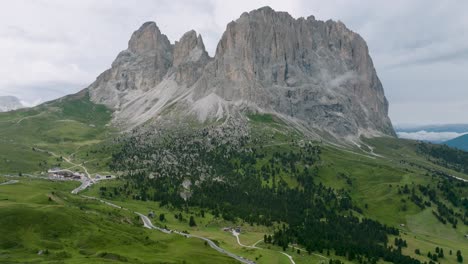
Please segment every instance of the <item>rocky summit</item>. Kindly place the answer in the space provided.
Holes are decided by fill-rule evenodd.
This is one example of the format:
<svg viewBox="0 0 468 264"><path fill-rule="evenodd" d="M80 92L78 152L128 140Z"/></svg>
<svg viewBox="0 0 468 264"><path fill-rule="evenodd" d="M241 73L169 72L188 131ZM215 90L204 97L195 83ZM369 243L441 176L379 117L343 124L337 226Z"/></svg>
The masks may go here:
<svg viewBox="0 0 468 264"><path fill-rule="evenodd" d="M172 44L153 22L147 22L134 32L126 49L118 55L111 68L100 75L88 88L92 101L105 105L114 110L114 123L126 128L132 128L167 115L196 119L200 122L209 122L232 118L240 113L256 112L272 114L287 123L312 135L324 135L339 139L355 140L361 137L395 136L388 114L388 105L382 85L377 75L366 44L362 37L349 29L341 22L316 20L313 16L295 19L286 12L277 12L267 6L241 15L237 20L229 23L218 44L214 57L210 57L205 49L202 37L192 30L184 34L179 40Z"/></svg>

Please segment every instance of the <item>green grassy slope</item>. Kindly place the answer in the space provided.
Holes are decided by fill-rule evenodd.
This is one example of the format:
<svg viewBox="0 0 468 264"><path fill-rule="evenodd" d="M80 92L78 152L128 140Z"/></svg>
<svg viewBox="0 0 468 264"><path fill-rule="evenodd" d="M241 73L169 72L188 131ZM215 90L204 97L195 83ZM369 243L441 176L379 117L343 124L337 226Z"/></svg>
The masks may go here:
<svg viewBox="0 0 468 264"><path fill-rule="evenodd" d="M337 188L344 188L350 191L352 198L363 211L363 215L370 217L391 226L398 227L402 232L402 238L408 241L408 248L404 248L403 252L422 261L430 261L426 256L428 252L434 253L436 247L442 247L446 253L444 259L440 259L439 263L457 263L455 255L450 256L447 252L461 250L464 256L468 254L468 241L464 236L468 231L468 227L461 222L455 230L448 224L441 224L431 212L437 210L434 204L429 208L421 209L412 202L409 194L398 194L398 188L407 185L411 188L417 185L437 185L438 178L428 174L426 169L400 163L401 159L409 160L426 168L444 171L461 176L466 176L431 163L417 154L413 147L413 141L385 138L369 140L367 143L375 147L375 151L379 156L362 153L354 153L330 147L326 147L323 153L323 163L320 172L320 179L325 185ZM468 198L468 190L466 189L461 193L462 197ZM415 249L420 249L421 255L415 254ZM441 198L448 205L447 201Z"/></svg>
<svg viewBox="0 0 468 264"><path fill-rule="evenodd" d="M112 188L120 186L125 183L121 180L112 180L108 181L103 181L85 191L83 194L96 197L103 197L102 193L105 193L104 199L109 200L120 206L143 213L154 212L155 216L152 220L156 226L165 227L173 230L184 231L197 235L205 237L217 242L222 248L261 264L288 264L292 262L282 253L282 249L279 247L263 243L263 238L265 234L269 234L273 232L276 227L270 227L254 224L252 225L246 222L239 220L234 222L225 220L220 217L215 217L212 213L207 210L203 210L205 214L201 214L202 209L197 207L192 207L182 210L169 206L163 206L158 202L126 199L120 196L116 197L110 195ZM320 263L328 261L330 257L335 259L339 259L346 263L350 263L345 258L336 256L331 252L330 256L325 255L321 256L314 254L309 254L303 249L298 254L297 249L289 248L285 252L293 257L295 262L299 264L314 263ZM255 244L259 248L249 248L239 245L235 237L229 232L223 231L223 227L235 227L240 226L243 232L240 236L240 240L243 245L251 246ZM197 226L192 227L188 225L190 216L194 217ZM159 220L160 214L164 214L164 221ZM183 220L176 218L180 213L183 217Z"/></svg>
<svg viewBox="0 0 468 264"><path fill-rule="evenodd" d="M0 234L5 238L0 241L0 262L34 262L99 263L106 261L157 263L162 260L172 263L179 263L186 259L188 263L217 263L231 260L217 254L201 242L168 236L142 229L138 219L133 214L106 207L94 201L85 200L67 193L77 184L69 182L50 182L22 177L19 184L0 186ZM314 181L335 189L344 189L348 191L354 203L363 212L353 212L361 216L374 219L401 230L401 236L409 245L401 250L406 254L428 263L427 252L434 253L436 247L444 248L445 256L439 263L456 263L455 252L461 249L463 256L468 256L468 241L464 236L468 231L468 226L459 221L457 228L439 222L432 212L438 212L438 206L420 191L419 185L434 189L438 200L456 213L462 214L461 207L452 206L442 189L444 174L468 179L467 175L418 151L418 142L389 138L365 139L361 147L343 148L321 142L312 142L321 148L320 161L316 166L318 173ZM114 135L108 124L112 115L105 107L92 104L85 92L31 109L0 114L0 174L35 173L42 172L53 166L79 168L47 153L52 151L58 156L63 156L87 167L90 172L102 172L108 170L108 164L113 146L107 143ZM86 192L95 196L101 195L125 207L145 213L151 210L166 216L164 221L155 220L156 224L208 237L218 242L224 248L261 263L289 263L287 257L280 253L281 248L260 242L258 246L264 249L253 249L240 246L232 235L221 230L225 226L241 225L244 231L240 238L244 244L251 245L262 239L264 234L271 234L277 226L269 227L248 224L239 219L229 222L208 212L202 217L200 208L192 207L182 210L169 206L162 206L157 202L132 200L129 196L112 196L112 188L124 185L125 181L118 180L99 183ZM270 115L249 115L252 136L259 139L254 147L265 155L254 162L258 171L277 153L301 152L300 144L308 143L300 132L287 129L282 121ZM322 252L306 253L288 249L287 253L292 255L297 263L316 263L324 259L314 254L326 254ZM292 188L301 188L300 184L288 169L280 169L277 175L275 184L279 184L280 179ZM422 209L410 199L413 188L415 193L430 205ZM468 189L456 187L458 198L468 198ZM198 225L190 228L187 219L193 215ZM307 165L299 161L294 168L301 172ZM272 179L265 179L262 185L272 187ZM38 250L49 250L49 255L37 255ZM184 221L177 220L174 215L181 213L184 217ZM411 193L401 192L405 185ZM344 257L335 257L331 251L331 256L346 262ZM107 191L101 192L99 187L108 187ZM415 253L416 248L420 251L420 255Z"/></svg>
<svg viewBox="0 0 468 264"><path fill-rule="evenodd" d="M461 206L456 207L451 204L441 186L448 175L466 178L465 174L443 166L443 162L434 162L434 159L420 152L418 142L388 138L377 138L364 141L360 147L340 147L324 142L311 142L321 148L320 161L315 164L318 173L314 180L317 184L321 183L336 190L345 189L350 195L354 205L363 210L352 212L363 217L370 218L400 230L401 238L409 242L402 250L405 254L429 263L428 252L434 253L436 247L442 247L446 253L439 263L456 263L455 252L460 249L464 255L468 255L468 247L464 235L468 232L467 225L462 222L463 211ZM310 144L299 132L288 129L282 121L270 115L249 115L253 139L247 147L253 147L258 154L253 162L258 173L271 162L277 170L275 178L267 177L262 181L263 186L273 187L273 180L277 187L283 180L291 188L302 188L297 177L289 166L289 162L282 164L278 160L272 161L275 156L279 159L277 153L283 153L287 156L291 153L299 153L305 149L301 146ZM106 199L115 199L121 203L139 207L144 211L154 210L172 216L164 224L177 229L187 229L187 222L181 223L172 217L178 210L170 206L159 207L158 203L132 200L132 195L138 197L143 189L151 201L153 195L151 187L152 182L143 176L140 181L147 181L140 190L133 187L121 188L118 193L126 192L126 195L113 196L115 189L111 186L101 193L95 185L91 191L96 195L105 194ZM222 217L214 219L217 224L208 219L197 218L200 209L190 207L185 218L193 214L197 221L209 226L188 230L201 233L220 241L228 247L235 247L232 236L223 234L222 227L231 223L218 222ZM420 186L435 190L436 200L462 216L456 216L459 222L456 229L449 223L442 224L432 212L439 212L439 206L420 190ZM262 239L262 233L272 233L272 228L262 231L251 228L239 219L234 224L246 225L249 237ZM293 160L294 171L303 172L306 167L313 168L304 160ZM468 198L468 190L463 187L454 187L459 199ZM415 195L428 204L423 209L413 201L411 195L413 188ZM153 145L144 151L130 152L129 157L136 155L151 156ZM235 157L230 162L237 164L240 172L244 171L245 167L241 165L243 158ZM311 259L297 255L298 263L310 263ZM244 249L246 256L253 257L257 253L249 253L252 249ZM146 168L144 163L138 163L135 168L140 169ZM173 155L178 155L177 149L171 149ZM124 179L121 183L113 182L117 186L125 184ZM189 146L188 141L184 140L184 146ZM259 263L270 263L267 261L259 260ZM420 255L415 253L416 248L420 251ZM452 250L452 255L446 254ZM130 180L130 185L135 184ZM236 206L235 201L231 206Z"/></svg>
<svg viewBox="0 0 468 264"><path fill-rule="evenodd" d="M208 263L237 263L207 246L201 241L196 239L188 239L175 235L166 235L143 228L139 218L130 212L108 207L96 201L84 199L68 193L76 184L75 182L53 182L45 180L36 180L24 177L16 184L0 186L0 263L160 263ZM42 250L43 254L37 255Z"/></svg>
<svg viewBox="0 0 468 264"><path fill-rule="evenodd" d="M69 157L78 163L87 162L90 170L94 172L107 170L107 163L109 155L102 143L112 135L112 130L108 125L111 118L111 112L103 106L91 103L87 93L84 91L77 94L65 97L33 108L4 113L0 113L0 172L10 174L43 172L54 166L70 167L72 165L47 153L49 151L53 152L58 156L64 156Z"/></svg>
<svg viewBox="0 0 468 264"><path fill-rule="evenodd" d="M443 143L445 144L452 147L457 148L461 150L468 151L468 135L463 135L445 142Z"/></svg>

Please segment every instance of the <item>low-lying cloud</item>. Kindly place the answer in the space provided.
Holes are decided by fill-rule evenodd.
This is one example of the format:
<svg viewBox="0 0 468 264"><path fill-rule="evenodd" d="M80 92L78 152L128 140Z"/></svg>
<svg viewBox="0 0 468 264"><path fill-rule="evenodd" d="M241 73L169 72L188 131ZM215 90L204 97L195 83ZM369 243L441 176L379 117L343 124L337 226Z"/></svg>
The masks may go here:
<svg viewBox="0 0 468 264"><path fill-rule="evenodd" d="M423 130L415 132L397 132L398 137L400 138L416 140L427 141L435 143L439 143L447 141L458 137L468 133L446 132L430 132Z"/></svg>

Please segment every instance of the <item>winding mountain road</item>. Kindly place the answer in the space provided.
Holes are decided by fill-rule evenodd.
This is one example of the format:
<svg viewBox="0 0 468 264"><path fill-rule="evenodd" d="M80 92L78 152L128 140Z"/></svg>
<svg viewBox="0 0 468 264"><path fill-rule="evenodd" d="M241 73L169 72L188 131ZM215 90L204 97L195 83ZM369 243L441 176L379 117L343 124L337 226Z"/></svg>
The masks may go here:
<svg viewBox="0 0 468 264"><path fill-rule="evenodd" d="M81 185L70 192L73 194L77 194L82 191L89 187L90 186L94 183L91 179L87 178L81 180Z"/></svg>
<svg viewBox="0 0 468 264"><path fill-rule="evenodd" d="M240 234L234 231L232 231L233 236L235 236L237 240L237 243L242 247L257 249L264 249L262 248L258 247L255 245L262 241L263 240L260 240L254 243L255 244L251 246L245 245L240 242L239 236ZM292 264L295 264L295 261L294 261L292 256L284 252L278 251L280 253L284 255L289 259Z"/></svg>
<svg viewBox="0 0 468 264"><path fill-rule="evenodd" d="M225 250L217 245L211 240L207 238L200 236L189 234L184 233L179 231L166 229L158 227L153 225L150 219L145 215L141 213L137 212L132 212L139 215L142 220L145 228L154 229L167 234L173 234L171 233L177 234L183 236L187 238L195 238L200 239L206 241L209 246L219 252L237 260L242 263L249 264L254 264L256 263L245 258L241 256L236 255L230 252ZM128 209L112 203L95 197L89 196L81 195L81 197L85 198L99 201L105 204L118 209L128 210Z"/></svg>

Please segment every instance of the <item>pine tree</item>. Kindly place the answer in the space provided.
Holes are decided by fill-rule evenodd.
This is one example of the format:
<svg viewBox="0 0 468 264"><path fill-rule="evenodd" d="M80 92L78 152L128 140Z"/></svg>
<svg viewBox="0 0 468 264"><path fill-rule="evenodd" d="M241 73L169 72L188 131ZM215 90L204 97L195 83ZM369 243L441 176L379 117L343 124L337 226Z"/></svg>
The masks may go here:
<svg viewBox="0 0 468 264"><path fill-rule="evenodd" d="M456 254L457 256L457 260L459 263L463 263L463 258L461 254L461 252L459 249Z"/></svg>
<svg viewBox="0 0 468 264"><path fill-rule="evenodd" d="M193 216L190 216L189 225L189 226L193 227L197 225L196 224L195 220Z"/></svg>
<svg viewBox="0 0 468 264"><path fill-rule="evenodd" d="M442 248L440 248L438 256L440 258L444 258L444 253Z"/></svg>

